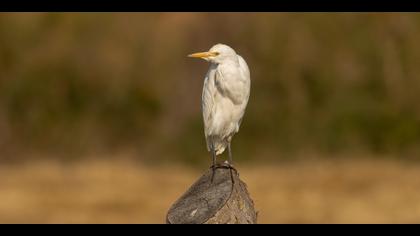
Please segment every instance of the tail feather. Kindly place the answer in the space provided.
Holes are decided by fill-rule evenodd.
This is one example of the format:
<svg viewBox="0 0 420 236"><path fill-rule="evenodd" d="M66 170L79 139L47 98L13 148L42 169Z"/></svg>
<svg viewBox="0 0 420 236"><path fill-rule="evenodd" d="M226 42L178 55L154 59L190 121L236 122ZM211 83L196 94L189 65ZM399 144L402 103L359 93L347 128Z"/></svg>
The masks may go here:
<svg viewBox="0 0 420 236"><path fill-rule="evenodd" d="M212 143L211 143L213 140L213 144L215 149L216 155L218 155L222 154L225 150L228 144L227 140L215 138L214 137L212 138L208 137L210 138L206 138L207 145L207 149L210 153L211 151Z"/></svg>

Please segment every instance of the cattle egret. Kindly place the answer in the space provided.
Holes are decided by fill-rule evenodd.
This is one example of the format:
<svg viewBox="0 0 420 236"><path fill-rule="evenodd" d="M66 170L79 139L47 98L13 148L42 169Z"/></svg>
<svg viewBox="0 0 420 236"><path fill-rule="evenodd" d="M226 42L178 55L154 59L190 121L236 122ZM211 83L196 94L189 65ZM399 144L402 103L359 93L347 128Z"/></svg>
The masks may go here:
<svg viewBox="0 0 420 236"><path fill-rule="evenodd" d="M230 47L223 44L216 44L207 52L196 53L188 55L189 57L200 58L210 62L210 67L205 77L202 95L202 109L204 124L204 130L207 146L207 150L212 153L213 167L216 165L216 157L224 152L227 146L229 157L229 164L232 165L231 139L238 132L244 115L249 98L250 92L250 73L246 61Z"/></svg>

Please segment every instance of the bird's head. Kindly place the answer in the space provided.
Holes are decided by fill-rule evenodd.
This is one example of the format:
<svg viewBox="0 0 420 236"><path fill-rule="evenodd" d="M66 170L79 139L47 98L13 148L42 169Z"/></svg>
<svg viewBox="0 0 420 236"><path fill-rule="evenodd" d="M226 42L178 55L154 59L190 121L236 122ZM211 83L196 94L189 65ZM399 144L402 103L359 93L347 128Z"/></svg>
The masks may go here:
<svg viewBox="0 0 420 236"><path fill-rule="evenodd" d="M201 58L212 63L218 64L223 62L227 60L236 60L236 52L230 47L226 45L222 44L215 44L209 51L205 52L201 52L188 55L188 57Z"/></svg>

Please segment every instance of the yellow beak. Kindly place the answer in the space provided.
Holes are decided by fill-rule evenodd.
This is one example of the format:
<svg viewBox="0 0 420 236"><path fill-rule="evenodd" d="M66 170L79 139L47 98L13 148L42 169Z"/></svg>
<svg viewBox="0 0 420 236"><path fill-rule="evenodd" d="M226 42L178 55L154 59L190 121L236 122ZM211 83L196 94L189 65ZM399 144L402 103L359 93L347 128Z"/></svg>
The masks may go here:
<svg viewBox="0 0 420 236"><path fill-rule="evenodd" d="M188 55L188 57L199 58L204 58L202 59L206 58L216 56L219 54L216 52L198 52L200 53L196 53Z"/></svg>

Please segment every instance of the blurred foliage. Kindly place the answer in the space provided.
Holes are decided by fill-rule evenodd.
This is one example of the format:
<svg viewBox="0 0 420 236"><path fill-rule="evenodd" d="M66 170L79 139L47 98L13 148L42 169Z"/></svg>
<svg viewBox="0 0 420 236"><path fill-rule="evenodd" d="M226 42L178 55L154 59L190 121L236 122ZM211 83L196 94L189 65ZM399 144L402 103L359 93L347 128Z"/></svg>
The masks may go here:
<svg viewBox="0 0 420 236"><path fill-rule="evenodd" d="M1 158L8 159L32 153L55 153L57 157L76 158L86 153L128 150L138 153L138 157L148 161L183 159L190 162L202 162L207 159L196 156L207 156L203 132L200 101L203 79L209 64L185 57L190 53L209 49L212 45L220 42L230 45L247 60L251 70L252 85L250 102L240 132L233 140L233 154L242 160L279 159L303 150L322 152L348 152L360 150L381 154L391 153L410 158L419 153L420 133L420 65L420 14L411 13L8 13L0 13L0 140Z"/></svg>

